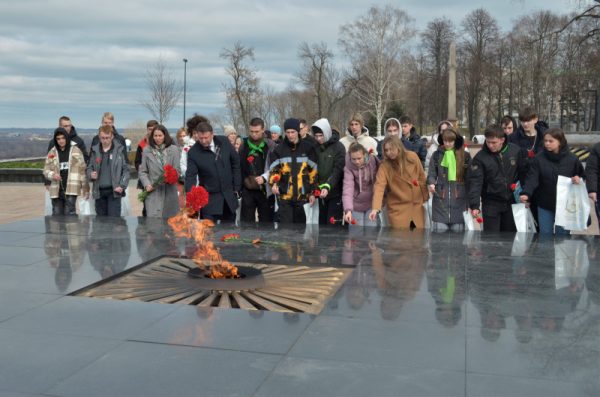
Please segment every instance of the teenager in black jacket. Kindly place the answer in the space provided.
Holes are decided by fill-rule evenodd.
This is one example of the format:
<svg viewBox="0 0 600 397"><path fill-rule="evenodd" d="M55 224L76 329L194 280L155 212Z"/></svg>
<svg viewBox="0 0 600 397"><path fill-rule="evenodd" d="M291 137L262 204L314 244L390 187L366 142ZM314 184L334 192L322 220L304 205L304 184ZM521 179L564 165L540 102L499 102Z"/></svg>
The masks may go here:
<svg viewBox="0 0 600 397"><path fill-rule="evenodd" d="M574 184L579 184L585 175L583 166L577 157L569 151L564 132L559 128L551 128L544 133L543 141L545 150L537 155L530 164L520 200L526 204L533 196L537 202L538 220L541 234L562 234L566 236L569 232L557 225L554 232L554 225L557 199L556 195L558 175L571 178Z"/></svg>
<svg viewBox="0 0 600 397"><path fill-rule="evenodd" d="M519 180L523 180L526 174L527 160L524 152L517 146L507 141L507 136L499 125L489 125L485 131L485 143L482 148L474 157L468 172L467 179L469 206L474 217L479 215L480 198L482 206L484 231L516 231L511 205L515 202L511 186Z"/></svg>

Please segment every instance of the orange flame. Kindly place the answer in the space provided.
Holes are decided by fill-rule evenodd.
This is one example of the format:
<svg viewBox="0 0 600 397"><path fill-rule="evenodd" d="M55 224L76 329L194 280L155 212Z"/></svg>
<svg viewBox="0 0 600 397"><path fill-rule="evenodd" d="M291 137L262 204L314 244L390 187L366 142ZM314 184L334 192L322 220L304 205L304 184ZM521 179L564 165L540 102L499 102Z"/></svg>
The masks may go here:
<svg viewBox="0 0 600 397"><path fill-rule="evenodd" d="M212 227L214 227L214 222L207 220L200 220L189 218L187 211L183 210L177 215L168 219L168 223L176 237L192 239L196 242L197 247L192 259L201 269L205 269L207 265L210 270L209 278L239 278L238 269L229 262L223 259L219 251L211 240L212 236Z"/></svg>

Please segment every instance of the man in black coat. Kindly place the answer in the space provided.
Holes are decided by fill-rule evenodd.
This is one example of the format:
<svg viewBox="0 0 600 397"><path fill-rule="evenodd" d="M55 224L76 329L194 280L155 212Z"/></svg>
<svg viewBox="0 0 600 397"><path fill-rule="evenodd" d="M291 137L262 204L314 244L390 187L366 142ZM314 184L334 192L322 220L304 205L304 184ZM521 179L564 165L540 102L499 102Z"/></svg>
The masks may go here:
<svg viewBox="0 0 600 397"><path fill-rule="evenodd" d="M245 222L255 222L257 211L259 223L273 222L274 204L274 198L270 193L270 189L267 189L268 182L270 154L276 145L273 142L265 137L264 122L261 118L254 118L250 121L249 132L249 136L244 138L240 147L239 152L241 173L243 185L241 194L242 198L241 215L241 220Z"/></svg>
<svg viewBox="0 0 600 397"><path fill-rule="evenodd" d="M189 192L197 184L204 187L209 194L209 203L201 209L200 215L202 219L229 221L235 221L235 212L238 206L238 199L241 188L241 177L239 157L234 148L226 137L214 135L212 126L207 122L201 122L192 129L194 138L196 142L188 152L187 168L185 178L185 191Z"/></svg>
<svg viewBox="0 0 600 397"><path fill-rule="evenodd" d="M527 170L527 160L524 151L514 144L507 142L507 136L499 125L489 125L485 131L485 144L472 160L467 177L469 207L473 216L478 216L480 212L480 198L482 206L484 231L516 231L511 205L515 203L512 185L518 181L524 181Z"/></svg>

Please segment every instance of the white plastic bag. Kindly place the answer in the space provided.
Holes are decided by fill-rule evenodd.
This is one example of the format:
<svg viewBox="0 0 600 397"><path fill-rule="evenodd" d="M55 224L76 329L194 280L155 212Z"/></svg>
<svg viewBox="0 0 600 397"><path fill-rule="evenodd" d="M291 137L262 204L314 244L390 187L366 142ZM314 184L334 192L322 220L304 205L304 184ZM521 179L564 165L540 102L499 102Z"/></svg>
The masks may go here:
<svg viewBox="0 0 600 397"><path fill-rule="evenodd" d="M525 256L530 247L532 242L533 242L534 236L532 233L522 234L524 233L515 233L515 236L511 250L511 257L520 257Z"/></svg>
<svg viewBox="0 0 600 397"><path fill-rule="evenodd" d="M573 283L581 283L587 276L589 268L589 260L586 242L581 240L564 240L554 244L555 254L555 288L559 289L567 287Z"/></svg>
<svg viewBox="0 0 600 397"><path fill-rule="evenodd" d="M428 201L423 204L424 210L424 228L429 229L432 227L432 204L433 196L431 196Z"/></svg>
<svg viewBox="0 0 600 397"><path fill-rule="evenodd" d="M590 208L587 190L583 179L576 185L572 183L571 178L562 176L558 176L555 221L555 225L561 226L567 230L583 230L587 229L587 223L590 213Z"/></svg>
<svg viewBox="0 0 600 397"><path fill-rule="evenodd" d="M470 211L469 212L468 210L463 212L463 218L465 226L465 230L468 231L480 231L483 229L482 224L478 223L472 215Z"/></svg>
<svg viewBox="0 0 600 397"><path fill-rule="evenodd" d="M82 215L95 215L95 206L93 200L90 195L90 199L79 198L78 202L79 208L79 214Z"/></svg>
<svg viewBox="0 0 600 397"><path fill-rule="evenodd" d="M52 204L49 192L50 191L46 190L45 195L45 215L52 215Z"/></svg>
<svg viewBox="0 0 600 397"><path fill-rule="evenodd" d="M241 197L237 199L238 203L237 210L236 208L235 215L235 225L238 226L240 225L241 219L241 209L242 199Z"/></svg>
<svg viewBox="0 0 600 397"><path fill-rule="evenodd" d="M131 213L131 206L130 202L131 194L132 194L129 187L127 187L125 197L122 197L121 202L121 215L122 217L126 217L130 215Z"/></svg>
<svg viewBox="0 0 600 397"><path fill-rule="evenodd" d="M536 233L536 225L535 220L531 211L524 203L520 203L516 204L512 204L512 211L517 231L523 233Z"/></svg>
<svg viewBox="0 0 600 397"><path fill-rule="evenodd" d="M318 224L319 222L319 204L317 200L316 199L312 206L308 203L304 204L303 207L305 213L306 219L306 224Z"/></svg>

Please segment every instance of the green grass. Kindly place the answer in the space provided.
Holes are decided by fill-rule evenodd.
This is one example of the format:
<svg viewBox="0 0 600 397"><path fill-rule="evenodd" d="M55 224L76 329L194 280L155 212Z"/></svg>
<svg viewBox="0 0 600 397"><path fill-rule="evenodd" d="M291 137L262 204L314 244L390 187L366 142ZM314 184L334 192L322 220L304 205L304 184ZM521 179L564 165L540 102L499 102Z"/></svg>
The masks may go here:
<svg viewBox="0 0 600 397"><path fill-rule="evenodd" d="M13 169L17 168L38 169L43 169L46 160L39 160L37 161L16 161L0 162L0 168L8 169L7 168Z"/></svg>

